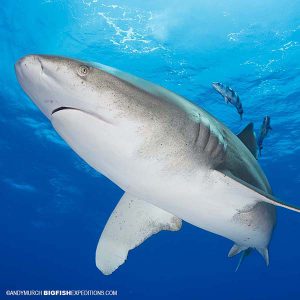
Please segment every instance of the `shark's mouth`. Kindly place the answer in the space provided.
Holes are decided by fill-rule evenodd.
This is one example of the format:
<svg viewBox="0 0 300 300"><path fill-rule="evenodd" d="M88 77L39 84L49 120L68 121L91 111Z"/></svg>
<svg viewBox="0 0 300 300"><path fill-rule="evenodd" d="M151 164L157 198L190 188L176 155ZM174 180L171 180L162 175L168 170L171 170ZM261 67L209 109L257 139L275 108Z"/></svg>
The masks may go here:
<svg viewBox="0 0 300 300"><path fill-rule="evenodd" d="M112 122L105 117L97 113L91 112L78 108L72 107L62 106L57 108L52 111L51 115L52 117L55 113L66 110L73 110L81 112L87 114L100 120L106 123L113 124Z"/></svg>
<svg viewBox="0 0 300 300"><path fill-rule="evenodd" d="M61 107L59 107L53 110L51 114L52 115L57 112L59 111L72 109L75 110L79 110L80 112L80 109L75 108L71 107L67 107L63 106Z"/></svg>

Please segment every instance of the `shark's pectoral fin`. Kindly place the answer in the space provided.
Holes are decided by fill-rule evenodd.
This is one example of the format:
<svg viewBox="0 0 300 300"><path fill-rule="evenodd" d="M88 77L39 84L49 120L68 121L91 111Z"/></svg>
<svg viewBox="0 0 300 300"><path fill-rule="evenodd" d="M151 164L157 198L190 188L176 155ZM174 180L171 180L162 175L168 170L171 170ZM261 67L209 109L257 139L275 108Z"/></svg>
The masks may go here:
<svg viewBox="0 0 300 300"><path fill-rule="evenodd" d="M257 144L255 134L253 128L253 123L249 123L237 136L243 143L253 155L257 160Z"/></svg>
<svg viewBox="0 0 300 300"><path fill-rule="evenodd" d="M259 202L263 202L271 204L275 206L283 207L284 208L300 213L300 207L299 207L285 203L275 198L274 196L267 193L251 185L239 178L238 178L231 173L230 172L222 173L218 172L220 171L215 171L225 176L226 185L234 187L234 189L239 190L239 192L241 196L241 205L248 204L249 206L250 202L256 203ZM244 201L245 203L242 202Z"/></svg>
<svg viewBox="0 0 300 300"><path fill-rule="evenodd" d="M103 231L99 240L96 252L96 265L104 275L109 275L125 262L129 251L138 246L151 236L163 230L178 231L181 227L181 220L173 215L159 208L125 193L112 213Z"/></svg>

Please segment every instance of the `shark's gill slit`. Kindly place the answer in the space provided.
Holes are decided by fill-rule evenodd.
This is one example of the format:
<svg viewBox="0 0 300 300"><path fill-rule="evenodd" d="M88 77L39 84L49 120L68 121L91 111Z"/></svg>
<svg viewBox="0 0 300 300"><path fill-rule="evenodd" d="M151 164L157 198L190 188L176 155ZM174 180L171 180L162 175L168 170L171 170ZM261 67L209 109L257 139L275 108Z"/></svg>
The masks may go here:
<svg viewBox="0 0 300 300"><path fill-rule="evenodd" d="M197 145L200 133L201 127L201 122L197 123L196 124L196 135L194 143L194 145Z"/></svg>
<svg viewBox="0 0 300 300"><path fill-rule="evenodd" d="M209 124L208 126L204 126L202 127L206 129L205 130L203 138L202 150L205 151L206 151L207 146L209 142L211 136L211 132Z"/></svg>
<svg viewBox="0 0 300 300"><path fill-rule="evenodd" d="M40 58L38 56L37 59L39 61L41 68L42 72L44 69L44 67L42 62Z"/></svg>

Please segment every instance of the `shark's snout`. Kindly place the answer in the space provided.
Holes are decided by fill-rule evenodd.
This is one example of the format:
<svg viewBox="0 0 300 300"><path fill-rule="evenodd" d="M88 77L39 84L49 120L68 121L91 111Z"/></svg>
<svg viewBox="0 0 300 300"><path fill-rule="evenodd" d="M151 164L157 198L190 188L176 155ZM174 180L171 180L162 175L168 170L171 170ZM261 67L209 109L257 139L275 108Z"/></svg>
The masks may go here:
<svg viewBox="0 0 300 300"><path fill-rule="evenodd" d="M17 78L24 91L49 119L53 110L58 107L63 105L62 103L58 103L53 92L57 90L56 83L54 79L54 72L57 68L57 63L51 59L51 57L44 55L27 55L20 59L15 63L15 70Z"/></svg>
<svg viewBox="0 0 300 300"><path fill-rule="evenodd" d="M15 70L19 81L23 79L25 78L23 77L29 76L34 73L36 72L40 72L43 70L43 66L41 57L37 55L28 55L18 60L15 65Z"/></svg>

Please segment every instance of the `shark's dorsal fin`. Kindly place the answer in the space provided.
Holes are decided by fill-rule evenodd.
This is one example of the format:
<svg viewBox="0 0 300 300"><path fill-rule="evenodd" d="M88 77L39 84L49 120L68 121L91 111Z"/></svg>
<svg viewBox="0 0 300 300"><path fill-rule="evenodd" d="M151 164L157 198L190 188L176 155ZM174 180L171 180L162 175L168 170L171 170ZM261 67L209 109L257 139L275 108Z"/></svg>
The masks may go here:
<svg viewBox="0 0 300 300"><path fill-rule="evenodd" d="M253 155L257 160L257 146L255 134L253 128L253 124L252 122L248 124L237 136L243 143Z"/></svg>
<svg viewBox="0 0 300 300"><path fill-rule="evenodd" d="M148 238L162 230L178 231L181 227L181 219L151 204L125 193L112 213L100 237L96 252L96 265L105 275L109 275L125 262L129 251L140 245L142 243Z"/></svg>

